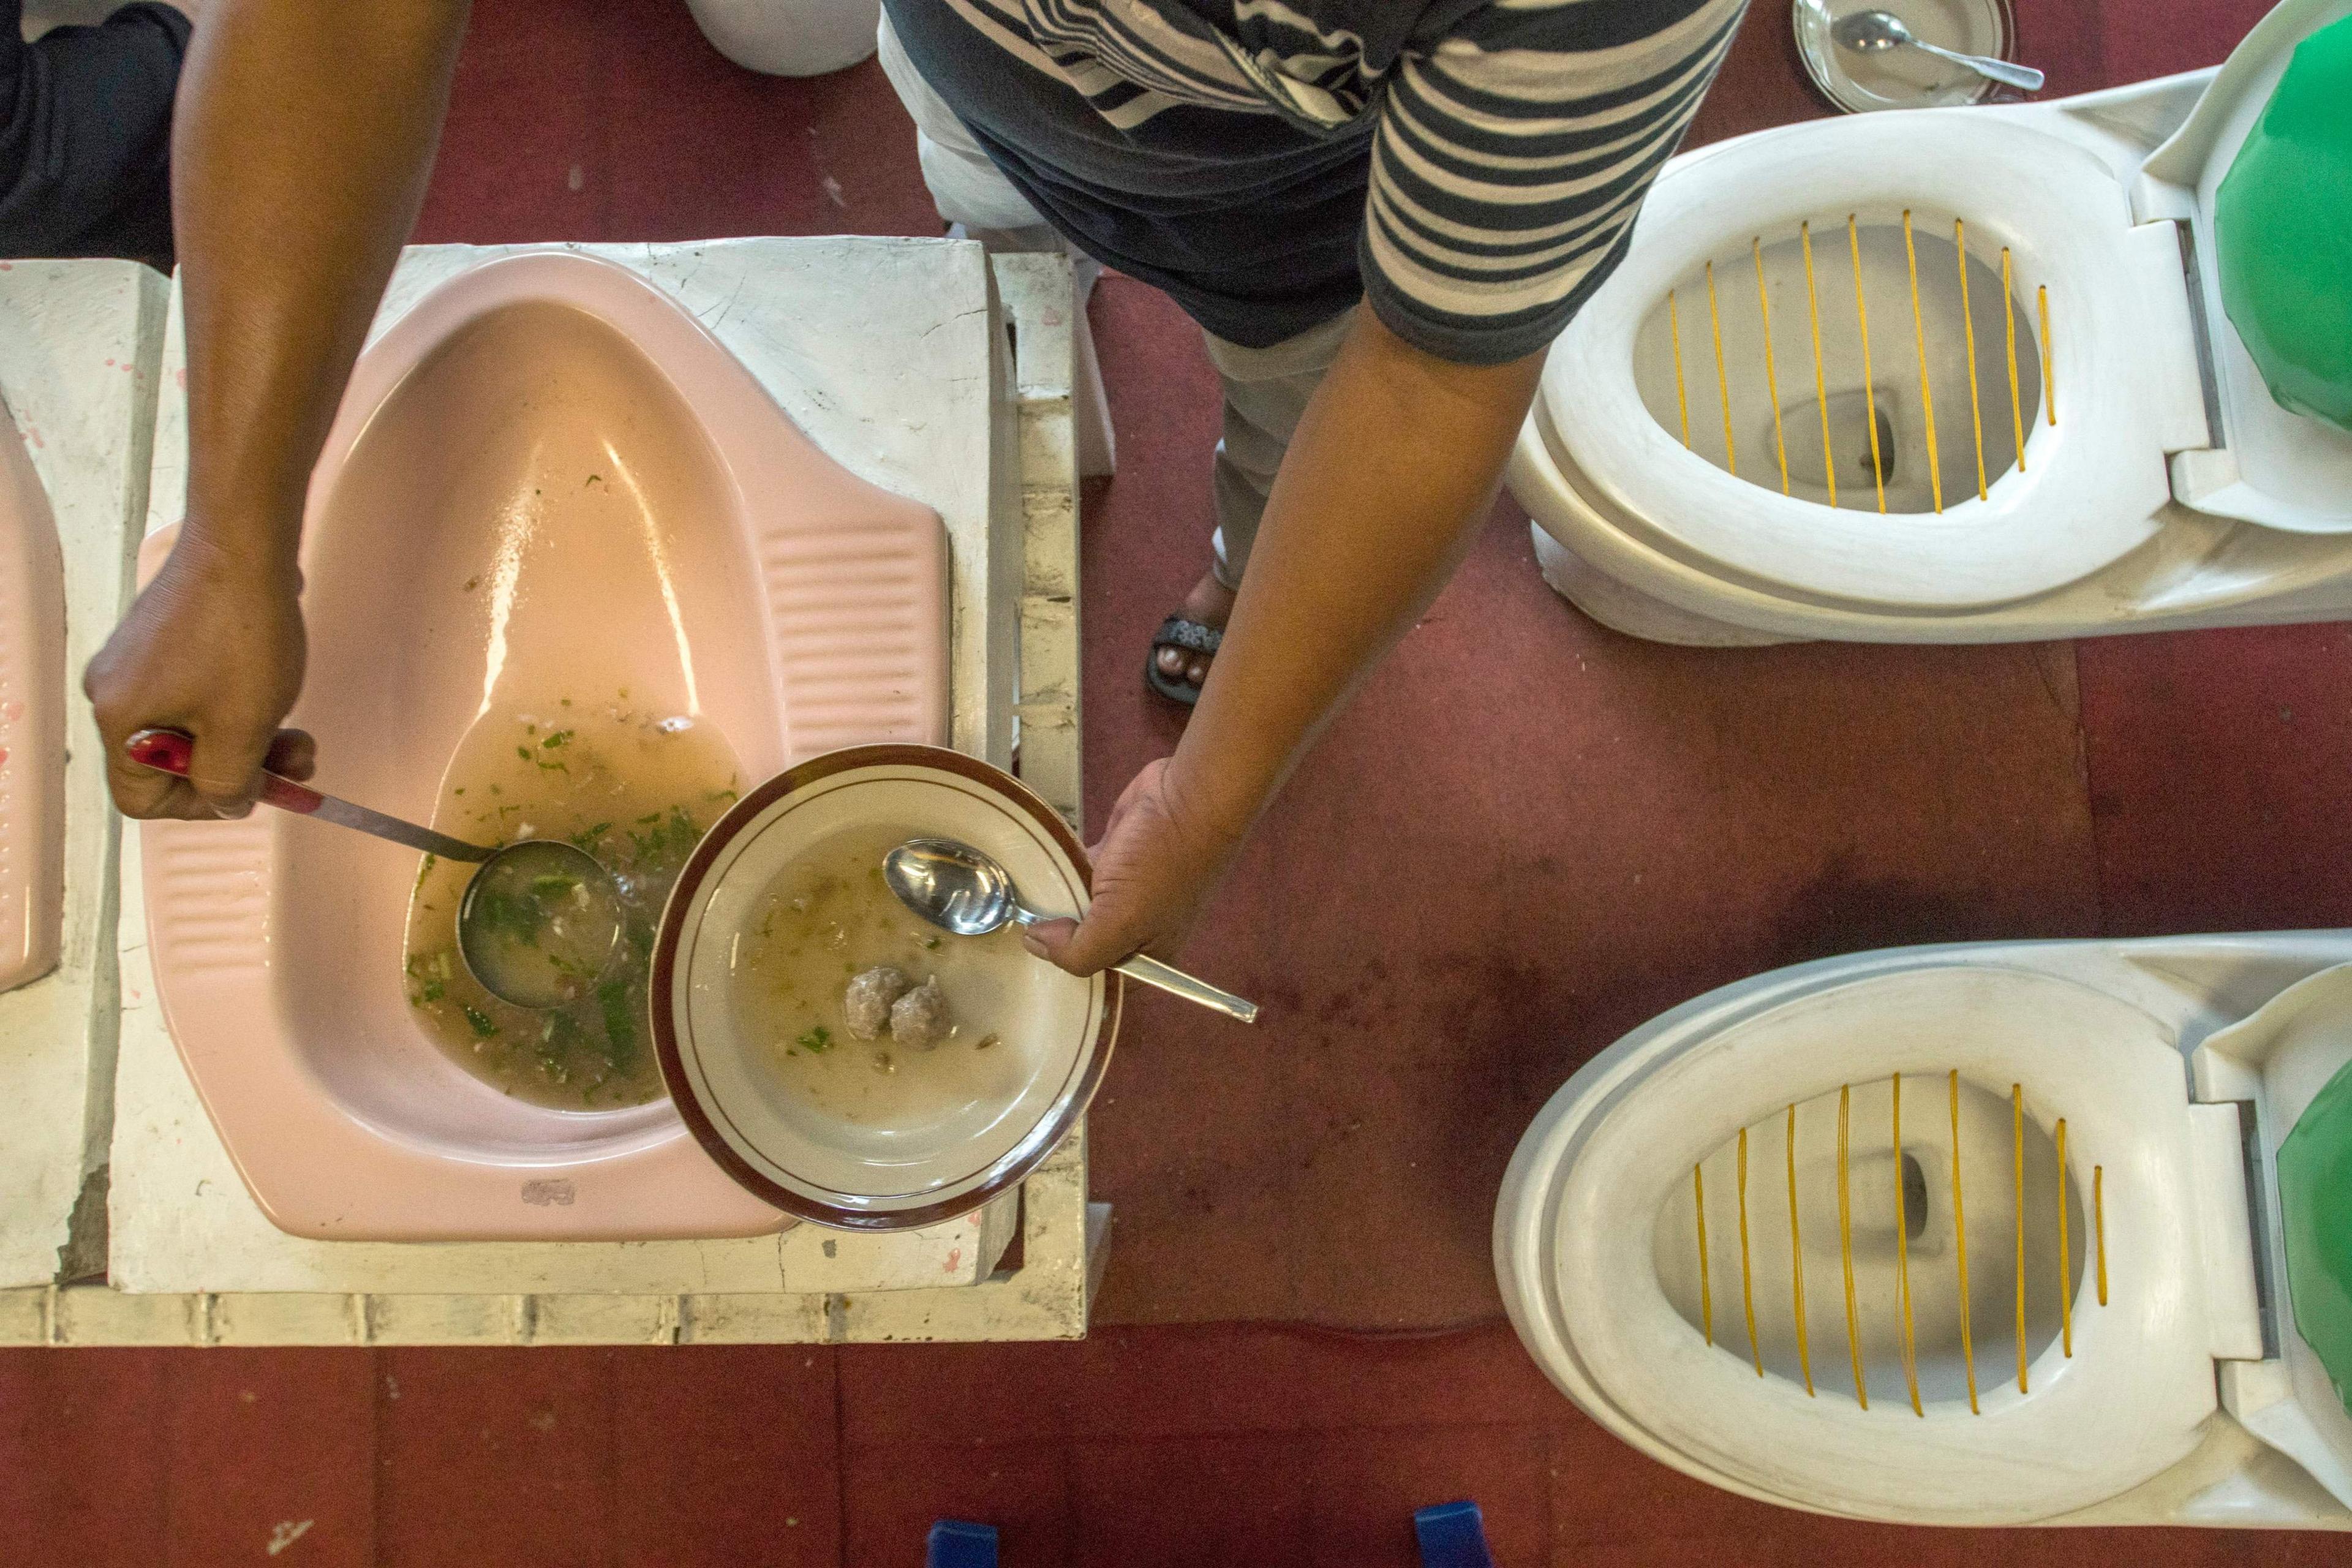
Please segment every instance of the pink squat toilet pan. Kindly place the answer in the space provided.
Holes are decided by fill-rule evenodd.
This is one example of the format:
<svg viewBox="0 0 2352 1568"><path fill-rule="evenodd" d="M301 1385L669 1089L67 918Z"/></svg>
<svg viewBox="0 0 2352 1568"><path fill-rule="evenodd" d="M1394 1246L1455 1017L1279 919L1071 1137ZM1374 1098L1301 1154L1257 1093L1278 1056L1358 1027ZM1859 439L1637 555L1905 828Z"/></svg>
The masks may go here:
<svg viewBox="0 0 2352 1568"><path fill-rule="evenodd" d="M310 487L302 553L310 667L294 722L318 736L321 787L417 820L431 820L446 770L471 727L595 694L716 730L730 744L745 784L840 744L894 740L941 743L948 721L946 538L935 512L856 478L811 444L741 364L667 295L621 266L568 252L531 252L486 262L430 292L362 353ZM266 810L239 822L143 824L146 903L161 1005L193 1081L237 1168L268 1218L296 1236L359 1239L597 1239L741 1236L780 1228L785 1216L745 1194L698 1149L668 1100L622 1110L552 1110L511 1098L462 1069L425 1036L409 1002L404 929L418 858L364 837Z"/></svg>
<svg viewBox="0 0 2352 1568"><path fill-rule="evenodd" d="M0 993L37 980L55 966L59 957L64 858L65 673L65 605L61 544L47 500L4 405L0 406Z"/></svg>

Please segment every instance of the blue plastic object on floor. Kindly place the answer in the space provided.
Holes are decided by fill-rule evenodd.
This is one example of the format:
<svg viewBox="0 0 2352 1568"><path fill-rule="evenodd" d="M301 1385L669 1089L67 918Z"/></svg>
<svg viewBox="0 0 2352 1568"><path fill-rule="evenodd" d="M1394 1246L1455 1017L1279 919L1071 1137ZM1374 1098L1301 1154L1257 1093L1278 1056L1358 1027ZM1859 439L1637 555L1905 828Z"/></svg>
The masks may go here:
<svg viewBox="0 0 2352 1568"><path fill-rule="evenodd" d="M1414 1521L1423 1568L1495 1568L1483 1527L1483 1518L1475 1502L1464 1500L1424 1508L1416 1511Z"/></svg>
<svg viewBox="0 0 2352 1568"><path fill-rule="evenodd" d="M929 1536L926 1563L928 1568L998 1568L998 1533L995 1527L944 1519L934 1523Z"/></svg>

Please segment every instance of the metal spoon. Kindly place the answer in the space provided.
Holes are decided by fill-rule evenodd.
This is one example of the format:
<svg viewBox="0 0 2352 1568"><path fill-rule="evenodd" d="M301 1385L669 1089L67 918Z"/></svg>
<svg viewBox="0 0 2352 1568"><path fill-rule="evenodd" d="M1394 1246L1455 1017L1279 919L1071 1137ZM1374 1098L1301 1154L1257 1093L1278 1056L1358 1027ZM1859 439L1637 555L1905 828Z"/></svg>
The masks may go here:
<svg viewBox="0 0 2352 1568"><path fill-rule="evenodd" d="M915 838L891 850L884 858L885 879L900 900L921 918L957 935L984 936L1014 922L1024 927L1055 918L1026 907L1006 870L993 858L967 844L939 838ZM1121 973L1245 1023L1255 1022L1258 1005L1209 984L1156 959L1139 954L1112 966Z"/></svg>
<svg viewBox="0 0 2352 1568"><path fill-rule="evenodd" d="M479 865L462 897L457 917L459 952L469 973L491 994L517 1006L542 1010L577 1000L610 968L622 942L621 889L614 876L592 856L568 843L530 838L499 849L478 846L320 792L265 770L258 798L269 805L373 835L441 858ZM571 879L591 919L584 940L565 942L580 957L566 969L532 943L503 931L496 916L514 909L517 898L541 900L549 879ZM194 740L181 731L152 729L137 731L126 742L126 754L142 765L185 778L188 773Z"/></svg>
<svg viewBox="0 0 2352 1568"><path fill-rule="evenodd" d="M1962 67L1990 79L2030 92L2041 89L2045 79L2042 71L1990 58L1957 52L1923 41L1899 18L1882 9L1851 13L1835 20L1831 29L1833 38L1843 47L1859 54L1875 54L1907 46Z"/></svg>

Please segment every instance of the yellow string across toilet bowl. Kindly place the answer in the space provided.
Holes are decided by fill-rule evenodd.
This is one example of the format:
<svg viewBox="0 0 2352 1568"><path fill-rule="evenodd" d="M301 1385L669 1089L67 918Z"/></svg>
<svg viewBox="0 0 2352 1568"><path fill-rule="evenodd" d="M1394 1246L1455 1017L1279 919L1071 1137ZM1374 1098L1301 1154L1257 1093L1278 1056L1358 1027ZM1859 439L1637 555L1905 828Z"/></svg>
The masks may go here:
<svg viewBox="0 0 2352 1568"><path fill-rule="evenodd" d="M1683 366L1677 308L1675 291L1670 290L1667 299L1671 340L1682 443L1687 450L1691 445L1690 426L1685 383Z"/></svg>
<svg viewBox="0 0 2352 1568"><path fill-rule="evenodd" d="M2020 473L2027 471L2026 447L2020 395L2020 381L2016 355L2016 334L2010 247L2004 247L2000 253L2005 349L2015 461Z"/></svg>
<svg viewBox="0 0 2352 1568"><path fill-rule="evenodd" d="M1705 276L1724 431L1727 471L1737 476L1736 450L1728 382L1722 343L1721 324L1712 264L1711 260L1705 266Z"/></svg>
<svg viewBox="0 0 2352 1568"><path fill-rule="evenodd" d="M1832 450L1821 323L1809 220L1801 224L1801 242L1805 270L1811 338L1828 502L1833 509L1837 504L1836 465Z"/></svg>
<svg viewBox="0 0 2352 1568"><path fill-rule="evenodd" d="M1922 398L1927 449L1935 511L1940 513L1943 509L1943 496L1933 399L1926 347L1926 338L1910 209L1904 210L1902 221Z"/></svg>
<svg viewBox="0 0 2352 1568"><path fill-rule="evenodd" d="M1963 323L1967 347L1968 378L1975 454L1978 499L1987 500L1987 482L1983 431L1979 393L1979 383L1964 222L1956 217L1954 222L1955 240Z"/></svg>
<svg viewBox="0 0 2352 1568"><path fill-rule="evenodd" d="M1853 1193L1853 1143L1852 1085L1838 1090L1835 1173L1839 1254L1849 1360L1857 1405L1867 1412L1869 1356L1899 1352L1906 1394L1913 1415L1923 1419L1929 1401L1957 1400L1962 1389L1931 1382L1948 1373L1957 1348L1969 1415L1987 1414L1975 1356L1975 1279L1982 1254L1971 1247L1966 1175L1982 1164L1962 1146L1966 1131L1960 1069L1946 1071L1948 1193L1956 1297L1948 1314L1937 1302L1926 1320L1934 1340L1923 1348L1918 1291L1927 1277L1913 1270L1912 1225L1921 1223L1922 1266L1943 1237L1932 1184L1936 1173L1923 1163L1936 1134L1913 1136L1916 1152L1906 1152L1903 1073L1890 1074L1886 1154L1892 1175L1892 1281L1898 1342L1875 1352L1864 1345ZM1728 1159L1734 1165L1742 1319L1747 1338L1748 1368L1759 1377L1788 1376L1790 1359L1808 1397L1820 1394L1811 1357L1803 1205L1798 1144L1801 1105L1790 1100L1780 1114L1788 1220L1789 1340L1777 1338L1768 1357L1763 1331L1780 1322L1757 1304L1758 1270L1770 1277L1773 1231L1750 1213L1749 1140L1763 1123L1744 1127L1691 1166L1690 1203L1698 1254L1696 1310L1683 1311L1714 1346L1714 1309L1705 1166L1709 1159ZM2038 1209L2030 1208L2022 1084L2011 1082L2011 1095L2013 1252L2019 1394L2030 1394L2033 1322L2027 1310L2036 1289L2027 1237L2045 1222ZM2061 1295L2053 1340L2069 1359L2075 1354L2074 1260L2077 1226L2071 1212L2071 1129L2066 1118L2053 1123L2057 1270ZM2106 1304L2108 1268L2103 1166L2092 1167L2091 1204L2098 1302ZM1864 1217L1868 1260L1874 1268L1885 1262L1874 1220ZM1957 1346L1941 1337L1956 1328Z"/></svg>
<svg viewBox="0 0 2352 1568"><path fill-rule="evenodd" d="M1964 360L1977 500L1986 502L2004 453L1989 444L1972 265L1981 265L1990 289L1991 257L1972 258L1966 218L1952 218L1958 302L1956 314L1946 296L1921 284L1916 211L1905 208L1900 220L1906 290L1913 320L1921 441L1930 510L1940 515L1946 503L1931 344L1957 337ZM1800 221L1797 249L1802 270L1822 467L1818 482L1790 459L1788 417L1778 380L1780 329L1761 234L1750 236L1749 258L1755 275L1760 385L1769 415L1773 453L1782 495L1794 497L1800 478L1810 487L1805 499L1839 508L1842 502L1829 363L1842 349L1822 318L1820 273L1808 217ZM1892 403L1888 428L1882 430L1858 213L1846 215L1854 300L1853 339L1861 362L1864 434L1877 510L1888 514L1887 481L1896 464L1912 461L1897 448L1904 435L1891 420L1908 418ZM1738 337L1746 320L1734 300L1729 325L1715 274L1715 259L1733 265L1727 255L1702 263L1723 441L1722 468L1738 478L1738 420L1728 368L1730 358L1747 353ZM2021 474L2029 468L2025 439L2032 423L2021 402L2030 370L2019 363L2019 266L2011 247L2001 246L1998 264L2001 306L2000 354L2008 385L2011 445L2005 460ZM1695 449L1680 323L1680 289L1668 290L1665 304L1675 387L1674 424L1686 450ZM2036 290L2040 375L2046 422L2055 425L2052 306L2046 284ZM1662 424L1667 418L1662 401L1653 405ZM2000 415L1996 410L1991 438L1997 442Z"/></svg>
<svg viewBox="0 0 2352 1568"><path fill-rule="evenodd" d="M2052 354L2051 316L2047 285L2038 288L2037 296L2041 346L2040 350L2043 384L2043 396L2046 423L2053 428L2056 424L2054 396L2054 368Z"/></svg>
<svg viewBox="0 0 2352 1568"><path fill-rule="evenodd" d="M2024 1156L2021 1085L2012 1083L2012 1135L2014 1171L2015 1314L2018 1384L2020 1394L2029 1393L2027 1326Z"/></svg>
<svg viewBox="0 0 2352 1568"><path fill-rule="evenodd" d="M2057 1173L2057 1227L2059 1249L2059 1293L2061 1309L2063 1350L2066 1358L2073 1356L2071 1266L2070 1242L2065 1188L2066 1153L2066 1118L2059 1117L2054 1129Z"/></svg>
<svg viewBox="0 0 2352 1568"><path fill-rule="evenodd" d="M1751 241L1761 326L1763 356L1769 400L1771 407L1775 445L1783 495L1790 494L1790 485L1771 332L1771 315L1759 237Z"/></svg>
<svg viewBox="0 0 2352 1568"><path fill-rule="evenodd" d="M1712 1347L1712 1307L1707 1249L1704 1185L1701 1166L1694 1164L1693 1173L1699 1274L1704 1333L1706 1343Z"/></svg>
<svg viewBox="0 0 2352 1568"><path fill-rule="evenodd" d="M1958 1321L1970 1413L1980 1413L1972 1344L1966 1226L1961 1172L1959 1089L1958 1070L1953 1068L1948 1077L1951 1132L1951 1190L1957 1262Z"/></svg>
<svg viewBox="0 0 2352 1568"><path fill-rule="evenodd" d="M1795 1146L1797 1116L1794 1103L1788 1107L1785 1142L1791 1245L1792 1303L1800 1361L1805 1389L1810 1397L1815 1394L1811 1364L1803 1269L1803 1249L1800 1226Z"/></svg>
<svg viewBox="0 0 2352 1568"><path fill-rule="evenodd" d="M1863 360L1866 420L1878 512L1884 515L1887 511L1885 479L1886 469L1881 451L1874 392L1874 373L1873 369L1856 216L1848 214L1849 240L1854 286L1858 338Z"/></svg>
<svg viewBox="0 0 2352 1568"><path fill-rule="evenodd" d="M2107 1248L2103 1201L2103 1166L2094 1165L2094 1203L2096 1240L2096 1287L2098 1302L2103 1308L2108 1301Z"/></svg>
<svg viewBox="0 0 2352 1568"><path fill-rule="evenodd" d="M1839 1105L1836 1173L1841 1249L1843 1276L1846 1328L1857 1400L1862 1410L1868 1410L1867 1388L1861 1349L1852 1237L1849 1166L1850 1086L1841 1086Z"/></svg>
<svg viewBox="0 0 2352 1568"><path fill-rule="evenodd" d="M1764 1370L1757 1331L1752 1283L1747 1194L1748 1185L1748 1134L1743 1127L1738 1133L1737 1179L1742 1288L1748 1337L1757 1375L1762 1378Z"/></svg>
<svg viewBox="0 0 2352 1568"><path fill-rule="evenodd" d="M1900 1074L1890 1077L1893 1162L1895 1199L1895 1231L1898 1293L1903 1321L1903 1361L1909 1397L1915 1415L1924 1415L1917 1377L1913 1308L1908 1268L1908 1233L1904 1159L1902 1154Z"/></svg>

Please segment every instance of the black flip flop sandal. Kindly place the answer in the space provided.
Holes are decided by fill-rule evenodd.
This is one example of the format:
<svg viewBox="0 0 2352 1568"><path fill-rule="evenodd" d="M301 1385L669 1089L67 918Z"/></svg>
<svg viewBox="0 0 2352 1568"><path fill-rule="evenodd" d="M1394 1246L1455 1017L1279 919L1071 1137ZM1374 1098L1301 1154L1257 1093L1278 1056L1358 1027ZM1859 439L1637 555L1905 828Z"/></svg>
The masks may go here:
<svg viewBox="0 0 2352 1568"><path fill-rule="evenodd" d="M1152 691L1171 701L1189 707L1196 705L1201 689L1182 680L1167 676L1160 668L1158 653L1166 647L1213 657L1221 646L1223 631L1173 615L1163 622L1152 640L1145 671L1147 685Z"/></svg>

